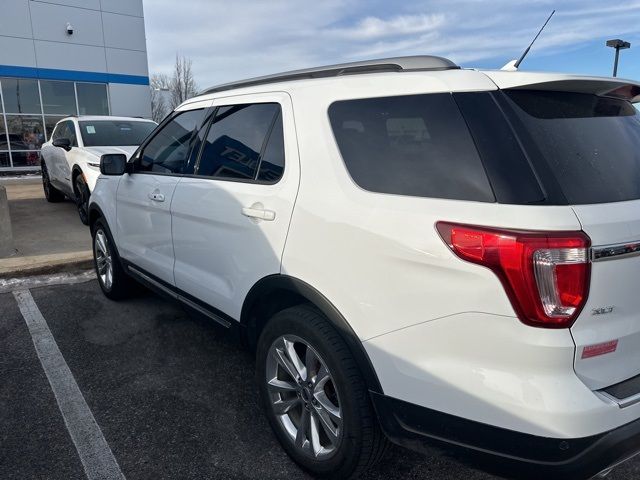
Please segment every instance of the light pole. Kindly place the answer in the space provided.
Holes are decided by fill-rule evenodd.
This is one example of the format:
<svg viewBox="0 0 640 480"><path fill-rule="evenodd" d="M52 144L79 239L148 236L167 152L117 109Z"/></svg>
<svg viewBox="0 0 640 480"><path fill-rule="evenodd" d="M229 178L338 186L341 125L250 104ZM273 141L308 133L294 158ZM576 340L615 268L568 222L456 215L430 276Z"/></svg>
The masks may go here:
<svg viewBox="0 0 640 480"><path fill-rule="evenodd" d="M619 51L623 49L628 49L631 45L630 43L619 39L614 39L606 42L606 46L610 47L615 48L615 57L613 71L613 77L617 77L617 72L619 56Z"/></svg>

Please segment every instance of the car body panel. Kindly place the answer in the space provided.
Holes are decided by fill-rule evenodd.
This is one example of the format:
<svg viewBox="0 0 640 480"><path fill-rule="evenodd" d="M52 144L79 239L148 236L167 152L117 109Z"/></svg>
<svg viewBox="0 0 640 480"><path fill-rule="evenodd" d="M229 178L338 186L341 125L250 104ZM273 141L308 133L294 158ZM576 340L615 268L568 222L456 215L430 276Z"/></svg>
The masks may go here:
<svg viewBox="0 0 640 480"><path fill-rule="evenodd" d="M260 103L277 103L281 106L285 136L285 170L281 179L273 185L206 178L183 177L178 184L171 206L175 259L175 281L178 288L202 300L234 318L239 319L243 302L251 287L263 277L280 272L280 264L299 183L299 163L294 120L290 97L284 93L275 92L257 95L229 96L214 101L212 107L230 105ZM275 219L271 221L252 218L243 215L243 208L257 206L275 212Z"/></svg>

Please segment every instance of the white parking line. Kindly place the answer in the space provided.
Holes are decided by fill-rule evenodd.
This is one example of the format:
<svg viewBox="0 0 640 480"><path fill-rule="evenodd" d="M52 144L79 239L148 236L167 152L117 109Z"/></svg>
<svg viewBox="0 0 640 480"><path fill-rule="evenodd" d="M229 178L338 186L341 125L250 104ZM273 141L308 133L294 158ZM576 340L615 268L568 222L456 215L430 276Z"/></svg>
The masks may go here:
<svg viewBox="0 0 640 480"><path fill-rule="evenodd" d="M125 478L117 462L62 355L46 322L29 291L24 289L13 292L23 317L26 322L39 359L52 389L66 426L78 453L87 478L91 480L124 480Z"/></svg>

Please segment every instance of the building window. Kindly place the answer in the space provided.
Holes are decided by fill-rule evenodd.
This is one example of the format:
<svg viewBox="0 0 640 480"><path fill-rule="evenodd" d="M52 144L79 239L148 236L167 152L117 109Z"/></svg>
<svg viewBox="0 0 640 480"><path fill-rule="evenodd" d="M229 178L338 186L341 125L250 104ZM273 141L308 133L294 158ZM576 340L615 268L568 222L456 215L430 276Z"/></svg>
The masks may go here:
<svg viewBox="0 0 640 480"><path fill-rule="evenodd" d="M42 96L44 114L77 115L77 110L74 86L74 82L55 81L41 80L40 85Z"/></svg>
<svg viewBox="0 0 640 480"><path fill-rule="evenodd" d="M8 113L27 113L25 114L41 113L41 106L37 80L8 78L0 79L2 85L4 109Z"/></svg>
<svg viewBox="0 0 640 480"><path fill-rule="evenodd" d="M109 113L106 85L102 84L78 83L76 85L78 104L79 115L108 115Z"/></svg>
<svg viewBox="0 0 640 480"><path fill-rule="evenodd" d="M40 167L40 155L39 150L44 142L50 139L56 123L66 116L73 115L109 115L109 107L107 84L80 82L27 79L3 77L0 81L0 169L24 167Z"/></svg>

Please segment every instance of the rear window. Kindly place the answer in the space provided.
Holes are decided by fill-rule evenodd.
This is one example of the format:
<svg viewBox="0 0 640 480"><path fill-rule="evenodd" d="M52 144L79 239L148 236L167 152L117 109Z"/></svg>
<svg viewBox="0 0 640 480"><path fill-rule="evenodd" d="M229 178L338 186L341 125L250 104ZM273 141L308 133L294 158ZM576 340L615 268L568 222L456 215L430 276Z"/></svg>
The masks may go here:
<svg viewBox="0 0 640 480"><path fill-rule="evenodd" d="M505 90L505 94L510 107L507 111L514 119L514 125L536 170L550 172L569 204L584 204L613 202L640 199L640 114L632 104L623 100L581 93L523 90Z"/></svg>
<svg viewBox="0 0 640 480"><path fill-rule="evenodd" d="M442 93L352 100L335 102L329 108L330 122L345 165L356 184L368 191L393 194L438 198L494 202L495 198L476 148L463 118L450 93Z"/></svg>
<svg viewBox="0 0 640 480"><path fill-rule="evenodd" d="M89 147L106 146L138 146L156 126L154 122L132 121L101 120L97 121L79 121L82 138L85 146Z"/></svg>

